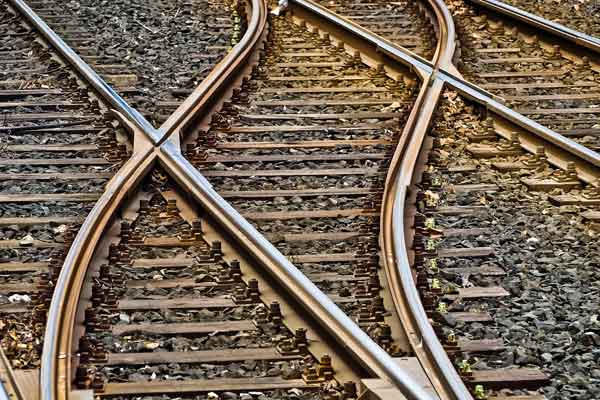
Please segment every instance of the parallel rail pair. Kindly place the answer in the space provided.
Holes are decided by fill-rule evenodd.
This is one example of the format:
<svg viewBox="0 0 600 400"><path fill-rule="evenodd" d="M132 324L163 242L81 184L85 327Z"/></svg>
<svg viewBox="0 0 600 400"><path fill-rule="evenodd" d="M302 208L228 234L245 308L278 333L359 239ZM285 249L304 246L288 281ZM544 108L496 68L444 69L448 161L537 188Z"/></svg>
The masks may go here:
<svg viewBox="0 0 600 400"><path fill-rule="evenodd" d="M70 390L71 375L70 354L73 327L79 291L97 240L104 230L116 209L129 191L133 189L153 163L159 162L234 237L269 270L278 281L341 343L346 343L355 358L374 374L395 384L410 399L423 399L428 397L381 349L247 222L212 189L204 177L180 154L179 133L189 122L209 113L227 92L230 85L243 74L245 62L259 46L267 21L267 5L257 0L247 4L251 18L247 32L243 39L161 128L155 129L135 110L130 107L20 0L13 0L14 4L46 38L79 72L119 114L135 138L135 153L108 185L105 195L99 200L78 234L66 260L51 307L43 357L41 384L43 398L67 398ZM387 277L413 346L441 398L470 398L470 394L454 369L433 331L422 308L413 280L407 243L408 229L413 223L405 213L412 186L418 179L418 160L433 113L445 84L462 94L552 145L548 151L550 162L563 167L564 158L557 155L565 151L577 162L579 178L590 183L598 173L600 158L597 154L525 118L495 101L485 92L461 79L452 65L455 43L452 19L443 3L432 1L429 5L436 15L438 24L438 43L433 61L427 61L306 0L292 1L290 11L319 26L332 23L343 34L354 38L361 51L375 59L401 64L416 71L424 81L393 160L387 180L381 219L382 242Z"/></svg>

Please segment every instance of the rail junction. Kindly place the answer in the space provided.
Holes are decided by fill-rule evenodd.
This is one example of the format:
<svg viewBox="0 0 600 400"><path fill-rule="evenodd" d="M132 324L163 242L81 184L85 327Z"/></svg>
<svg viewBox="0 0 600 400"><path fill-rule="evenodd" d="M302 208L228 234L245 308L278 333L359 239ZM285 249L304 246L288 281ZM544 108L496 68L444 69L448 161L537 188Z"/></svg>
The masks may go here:
<svg viewBox="0 0 600 400"><path fill-rule="evenodd" d="M600 288L595 276L600 225L600 43L591 24L587 34L549 20L521 0L421 0L415 1L343 0L194 0L111 2L36 0L0 0L0 381L0 399L196 399L205 400L336 399L475 399L506 400L591 399L600 396L598 303Z"/></svg>

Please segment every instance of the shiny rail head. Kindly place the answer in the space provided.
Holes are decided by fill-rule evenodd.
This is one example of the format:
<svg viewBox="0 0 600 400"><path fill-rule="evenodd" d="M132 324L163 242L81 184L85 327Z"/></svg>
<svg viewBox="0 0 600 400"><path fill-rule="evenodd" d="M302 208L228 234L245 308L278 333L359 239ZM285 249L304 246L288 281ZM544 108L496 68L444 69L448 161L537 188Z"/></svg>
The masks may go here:
<svg viewBox="0 0 600 400"><path fill-rule="evenodd" d="M496 0L467 0L467 1L500 13L507 16L511 17L536 28L541 29L549 33L571 42L577 45L582 46L600 55L600 39L570 28L558 23L546 19L506 3Z"/></svg>

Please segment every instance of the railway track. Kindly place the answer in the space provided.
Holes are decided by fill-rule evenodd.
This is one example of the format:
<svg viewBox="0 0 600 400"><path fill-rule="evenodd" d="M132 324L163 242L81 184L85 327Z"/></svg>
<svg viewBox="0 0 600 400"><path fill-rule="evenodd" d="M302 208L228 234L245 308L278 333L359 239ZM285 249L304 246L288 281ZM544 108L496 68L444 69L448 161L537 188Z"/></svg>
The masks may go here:
<svg viewBox="0 0 600 400"><path fill-rule="evenodd" d="M108 259L103 259L96 277L86 284L92 300L85 309L85 332L79 339L79 366L76 371L75 384L79 389L93 389L95 396L113 398L133 396L155 396L167 394L187 395L203 393L208 398L216 398L211 392L260 392L267 398L281 398L290 393L307 398L333 396L351 398L356 396L357 387L353 382L336 380L351 375L338 361L337 354L325 353L317 358L312 351L322 352L323 346L313 346L311 342L323 342L319 335L300 327L290 332L286 323L303 319L292 308L277 301L266 302L270 297L282 301L278 293L264 284L259 272L248 268L247 260L229 259L233 253L231 244L211 239L218 235L193 204L186 203L184 194L158 168L141 185L129 207L122 211L124 218L113 223L120 225L120 233L108 242Z"/></svg>
<svg viewBox="0 0 600 400"><path fill-rule="evenodd" d="M340 2L320 1L319 4L356 23L383 37L392 42L408 49L415 53L428 59L432 58L436 47L434 30L436 25L435 16L424 3L372 1Z"/></svg>
<svg viewBox="0 0 600 400"><path fill-rule="evenodd" d="M72 69L57 58L56 53L40 42L40 36L29 31L21 22L21 18L3 2L2 6L2 87L0 91L2 110L2 141L0 161L2 172L2 182L0 200L2 237L0 270L2 274L0 316L3 349L14 367L27 371L39 367L46 315L60 268L76 230L103 191L103 186L111 177L130 151L125 132L104 106L100 105L87 86L75 76Z"/></svg>
<svg viewBox="0 0 600 400"><path fill-rule="evenodd" d="M353 20L352 24L307 0L292 1L286 15L267 19L265 5L258 1L235 5L245 36L193 91L171 115L147 121L149 105L174 91L141 101L141 114L133 109L35 18L27 16L58 52L32 43L43 36L30 32L17 15L5 19L7 38L19 37L8 51L42 55L38 66L46 87L69 83L81 97L93 100L77 107L94 110L97 118L67 126L56 114L29 115L36 124L53 117L69 146L80 139L71 127L101 130L103 141L90 147L91 158L103 160L105 181L84 181L96 190L94 208L76 205L77 222L68 208L50 209L48 218L30 217L25 209L4 219L12 223L3 233L18 250L6 258L10 273L2 287L13 291L15 275L27 283L6 298L28 303L29 292L36 292L34 313L29 305L17 310L32 321L7 313L6 326L22 335L6 346L14 368L29 367L31 374L16 370L20 381L36 380L46 311L49 315L41 371L41 398L65 398L72 394L116 398L148 397L353 399L363 395L372 398L445 398L542 399L540 392L530 391L547 383L549 378L531 363L497 361L506 344L471 324L492 321L509 293L501 286L505 268L492 266L497 248L470 245L473 235L482 244L489 230L469 224L455 229L455 217L467 220L486 211L470 203L451 204L455 192L470 200L497 190L493 185L464 183L465 176L476 175L477 166L447 164L446 140L461 131L448 116L448 107L456 97L474 104L463 110L474 145L465 148L475 157L494 158L493 167L503 172L528 170L521 182L533 189L553 191L551 202L586 207L591 220L598 201L598 155L512 112L480 89L465 82L450 63L454 50L454 27L443 3L383 5L379 3L323 4ZM37 150L27 161L15 164L12 152L7 158L7 173L43 181L56 176L55 159ZM408 18L379 31L390 22L384 12L406 13ZM49 242L60 242L61 251L31 253ZM12 120L26 107L47 107L8 103ZM48 275L38 277L40 258L51 258ZM33 128L9 125L11 137ZM10 72L30 84L30 71ZM477 276L475 287L456 276ZM52 18L48 3L34 3ZM33 163L36 176L20 173ZM51 159L51 172L36 169ZM79 186L68 184L65 190L78 195ZM67 225L78 223L89 213L79 231ZM12 1L22 13L29 13L19 0ZM63 164L73 176L71 156ZM42 142L57 140L52 130ZM47 186L31 185L35 194ZM63 16L56 17L58 27L65 24ZM170 110L178 103L169 96ZM72 106L62 97L60 107ZM45 238L39 246L35 235Z"/></svg>
<svg viewBox="0 0 600 400"><path fill-rule="evenodd" d="M548 35L539 36L539 32L527 26L475 4L463 5L457 2L453 12L456 17L457 29L461 36L461 61L459 69L467 79L501 98L504 103L519 113L593 150L598 151L598 110L599 82L598 53L581 47L574 47L559 37Z"/></svg>
<svg viewBox="0 0 600 400"><path fill-rule="evenodd" d="M576 2L563 2L556 4L551 7L545 4L526 0L512 0L505 2L533 14L538 15L546 19L560 24L595 37L600 37L600 20L598 16L598 4L593 2L580 3Z"/></svg>
<svg viewBox="0 0 600 400"><path fill-rule="evenodd" d="M207 75L237 41L243 32L243 9L238 10L236 4L228 1L209 1L191 0L185 1L148 3L141 1L125 4L105 4L101 6L92 1L71 2L55 1L28 2L35 12L49 24L72 48L131 104L156 126L162 124L184 99ZM193 52L185 50L191 47L195 48Z"/></svg>

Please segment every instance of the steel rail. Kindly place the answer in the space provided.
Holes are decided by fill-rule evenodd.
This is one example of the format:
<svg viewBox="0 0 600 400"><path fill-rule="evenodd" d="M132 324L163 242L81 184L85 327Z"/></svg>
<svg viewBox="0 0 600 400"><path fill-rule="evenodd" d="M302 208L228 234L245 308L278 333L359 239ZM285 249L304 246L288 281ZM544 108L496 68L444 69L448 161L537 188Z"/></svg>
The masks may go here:
<svg viewBox="0 0 600 400"><path fill-rule="evenodd" d="M435 55L432 61L434 68L444 67L445 69L452 66L452 59L454 55L456 47L456 33L454 21L449 10L443 1L437 0L427 0L436 17L438 33L439 36Z"/></svg>
<svg viewBox="0 0 600 400"><path fill-rule="evenodd" d="M417 162L428 130L446 83L437 77L439 69L453 69L452 61L456 47L454 22L448 9L442 0L428 0L436 16L437 29L439 33L437 50L433 62L433 69L423 85L412 109L389 167L382 202L380 225L380 240L386 276L394 304L401 319L403 327L417 357L440 398L444 400L469 400L473 398L471 394L453 365L433 328L422 304L413 275L406 239L412 226L412 216L407 211L408 200L411 186L416 178Z"/></svg>
<svg viewBox="0 0 600 400"><path fill-rule="evenodd" d="M421 72L421 76L426 77L433 73L436 79L441 79L446 82L448 86L477 103L483 105L489 110L509 120L518 126L543 140L553 144L562 150L572 155L581 162L590 164L594 168L600 167L600 153L594 151L581 145L574 141L518 113L495 100L494 96L484 89L467 81L460 76L451 65L441 65L436 70L436 66L429 61L411 52L368 30L309 0L290 0L290 2L309 11L314 13L325 20L359 36L366 42L371 44L376 50L384 53L394 60L417 69ZM579 174L579 178L585 182L593 184L588 174ZM548 160L551 164L559 166L554 160Z"/></svg>
<svg viewBox="0 0 600 400"><path fill-rule="evenodd" d="M253 0L253 6L248 11L252 14L247 29L247 35L230 50L227 54L211 71L207 77L203 80L166 121L162 125L159 129L161 139L156 143L160 143L170 137L174 132L184 130L188 125L193 117L199 114L201 108L205 107L216 97L224 97L219 96L233 78L240 70L245 62L254 55L254 51L259 44L267 22L265 7L259 7L257 1Z"/></svg>
<svg viewBox="0 0 600 400"><path fill-rule="evenodd" d="M100 237L129 191L136 185L155 160L156 153L145 136L141 136L136 140L148 142L142 150L138 144L135 153L112 178L107 185L105 191L84 221L67 255L55 287L54 293L48 313L40 371L40 400L68 400L70 391L72 367L71 368L73 330L76 318L77 306L87 270Z"/></svg>
<svg viewBox="0 0 600 400"><path fill-rule="evenodd" d="M520 21L566 40L600 54L600 39L544 18L516 7L497 0L465 0L468 2L481 6L498 13Z"/></svg>
<svg viewBox="0 0 600 400"><path fill-rule="evenodd" d="M402 320L402 325L418 359L441 399L472 399L471 395L453 366L431 325L422 304L414 281L405 238L411 226L410 215L404 216L410 186L414 175L418 157L437 104L443 90L444 82L431 75L429 81L424 84L410 116L389 168L382 203L380 226L381 232L380 240L386 276L394 304Z"/></svg>
<svg viewBox="0 0 600 400"><path fill-rule="evenodd" d="M354 358L375 375L392 383L408 400L421 400L432 399L431 395L424 391L423 387L396 364L391 356L378 345L328 297L244 218L215 191L206 179L181 153L175 144L169 141L160 147L161 165L186 189L191 190L190 194L203 205L208 212L222 224L229 233L235 237L240 245L255 255L268 272L285 288L287 292L313 316Z"/></svg>
<svg viewBox="0 0 600 400"><path fill-rule="evenodd" d="M47 383L58 383L60 384L53 388L59 390L59 388L66 390L62 394L67 394L68 385L70 384L69 377L70 371L68 368L64 368L64 374L55 372L47 372L52 371L51 367L61 364L63 359L68 360L70 356L70 347L66 347L67 351L60 354L49 352L45 352L43 358L44 358L42 368L47 370L45 376L43 372L41 377L46 378L49 374L54 376L54 381L48 382L47 379L42 379L42 398L47 399L53 399L59 397L53 397L54 393L51 393L53 389L52 385L48 385ZM135 181L141 174L140 169L135 170L140 173L134 176L130 174L128 180L124 178L125 172L135 173L129 170L129 166L127 169L122 169L113 179L110 183L110 187L117 190L107 192L106 196L97 203L93 211L94 215L89 217L84 225L88 224L86 227L88 233L92 231L89 227L93 226L93 222L103 218L110 218L111 213L107 211L109 207L113 205L116 207L118 202L105 198L108 197L113 196L124 188L128 186L127 182ZM59 288L62 293L68 292L70 283L63 278L63 275L67 275L66 271L70 269L70 273L73 273L77 266L82 265L88 265L79 258L78 259L77 249L88 248L94 249L88 240L86 243L81 242L86 240L85 235L82 228L76 239L77 245L74 243L68 257L69 261L64 266L69 268L64 268L59 279L60 287L57 284L57 292ZM409 54L399 51L395 47L394 45L389 46L389 43L380 42L381 46L378 46L379 49L395 55L397 59L405 64L422 71L424 68L432 70L427 61L413 57ZM132 118L130 110L124 109L122 104L118 104L120 106L116 108L123 112L123 113L128 120L132 121L136 128L149 138L155 144L163 141L166 135L160 133L153 128L146 126L141 128L138 120L136 123L135 112ZM160 157L163 163L170 164L183 160L183 158L176 146L171 140L162 144L160 151ZM208 190L212 190L207 182L205 182L201 185L199 184L201 175L193 169L185 171L187 169L178 164L175 165L179 168L181 168L180 177L191 176L192 182L196 182L197 185L201 186L195 189L201 194L201 189ZM146 162L146 169L150 167L151 163L155 161L157 152L156 151L147 153L143 155L136 150L136 154L132 160L138 157L136 162L142 163ZM383 362L383 367L391 369L392 376L401 381L400 384L406 384L406 382L410 382L410 380L405 380L406 376L404 376L402 371L395 365L389 365L389 363ZM99 91L104 98L114 105L113 101L115 100L113 93L111 95L110 91ZM60 315L61 306L57 307L55 304L54 298L51 308L52 315ZM51 339L47 342L49 346L53 346L55 341L56 336L52 336L51 332L46 334ZM425 398L428 396L422 397L423 393L418 393L418 389L417 392L412 393L416 395L410 398ZM370 34L362 29L361 34L367 37L374 37L374 35ZM80 71L84 77L88 75L83 67ZM339 322L335 315L328 314L334 321ZM50 360L50 367L48 364L48 357L54 357L58 357L58 359ZM55 36L52 31L48 29L49 33L45 33L51 37ZM60 332L55 326L52 331L56 334ZM223 203L220 205L226 205L227 203L217 197L216 199ZM280 255L276 250L269 255ZM240 223L248 223L241 217ZM385 358L375 360L381 363L386 358ZM30 20L36 26L35 18ZM21 2L21 0L10 0L14 2ZM21 9L21 12L27 12L27 9ZM277 262L277 256L271 261ZM258 238L263 239L259 234L255 237ZM396 379L392 379L392 381L397 384ZM253 0L253 3L260 1L258 0ZM377 40L381 40L383 38L378 37ZM119 193L124 197L125 193ZM229 211L225 207L224 212ZM67 311L72 312L72 310L67 309ZM333 326L329 328L333 331ZM436 75L435 80L439 79ZM365 350L369 353L370 349ZM197 199L201 199L200 195ZM268 246L268 242L264 245ZM174 127L171 132L175 130ZM249 231L253 235L254 233ZM71 320L73 323L74 319Z"/></svg>
<svg viewBox="0 0 600 400"><path fill-rule="evenodd" d="M25 17L36 30L46 39L48 43L58 51L64 60L68 62L81 76L87 82L115 109L129 120L139 129L151 133L156 137L156 133L153 127L137 110L133 108L106 82L70 47L66 44L62 38L58 35L26 4L24 0L8 0L11 5Z"/></svg>
<svg viewBox="0 0 600 400"><path fill-rule="evenodd" d="M216 193L199 172L181 155L178 138L166 141L157 149L156 144L163 142L167 136L165 132L173 132L179 128L175 125L169 130L157 131L150 127L132 123L130 112L124 112L124 117L134 125L128 127L137 134L133 156L108 183L106 192L97 202L78 233L69 251L57 283L49 312L49 322L46 332L40 382L41 399L68 399L71 382L72 332L80 290L97 241L126 195L151 167L158 157L168 170L196 194L196 199L217 216L230 224L229 229L239 241L258 251L262 249L261 259L274 268L272 272L287 289L306 305L312 307L312 313L329 331L336 338L372 372L396 385L408 400L423 400L432 398L397 365L389 355L384 351L258 232ZM99 93L112 103L114 93L103 91ZM266 6L261 0L251 0L255 9ZM201 105L191 101L186 104L195 109L202 109ZM214 90L214 85L205 85L204 90ZM56 35L49 29L48 36ZM38 17L29 20L41 22ZM32 13L30 9L21 9L25 12ZM245 35L242 40L246 40L249 35Z"/></svg>

